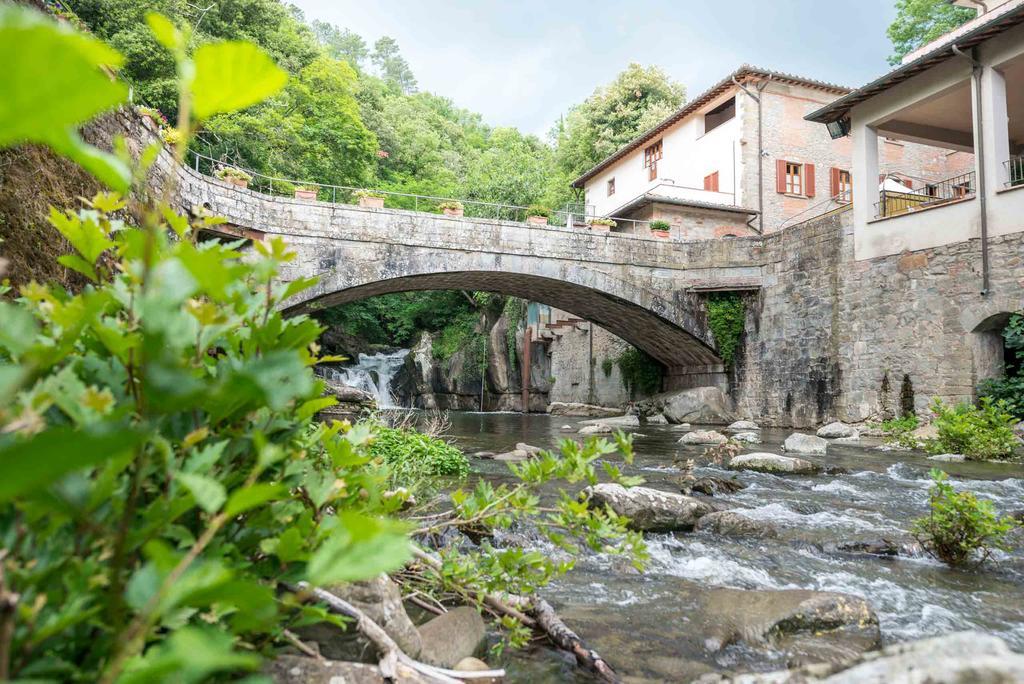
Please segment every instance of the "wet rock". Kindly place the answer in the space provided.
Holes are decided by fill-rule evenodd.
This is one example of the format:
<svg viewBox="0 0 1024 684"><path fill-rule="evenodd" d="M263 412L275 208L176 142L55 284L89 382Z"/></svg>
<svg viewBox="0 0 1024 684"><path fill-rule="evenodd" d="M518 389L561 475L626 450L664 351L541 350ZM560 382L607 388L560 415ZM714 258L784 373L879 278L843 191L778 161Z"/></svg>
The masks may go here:
<svg viewBox="0 0 1024 684"><path fill-rule="evenodd" d="M422 643L420 658L423 662L440 667L452 668L465 658L472 657L482 650L486 637L486 625L476 609L466 606L460 606L436 617L418 628Z"/></svg>
<svg viewBox="0 0 1024 684"><path fill-rule="evenodd" d="M1024 421L1019 421L1013 428L1013 430L1018 439L1024 442Z"/></svg>
<svg viewBox="0 0 1024 684"><path fill-rule="evenodd" d="M689 495L695 492L709 496L733 493L742 489L747 486L736 480L709 476L698 477L688 473L681 476L678 480L681 492L685 495Z"/></svg>
<svg viewBox="0 0 1024 684"><path fill-rule="evenodd" d="M324 396L334 396L338 400L338 404L324 409L321 413L326 416L337 415L352 415L376 409L376 400L369 392L345 385L339 382L322 378L325 384Z"/></svg>
<svg viewBox="0 0 1024 684"><path fill-rule="evenodd" d="M420 635L405 610L398 586L384 574L371 580L327 587L329 591L351 603L382 627L410 657L417 657L421 650ZM333 660L376 663L376 655L372 646L354 630L343 630L326 622L295 629L303 640L315 642L324 657Z"/></svg>
<svg viewBox="0 0 1024 684"><path fill-rule="evenodd" d="M919 427L911 432L910 435L918 440L929 440L938 438L938 428L936 424L932 423Z"/></svg>
<svg viewBox="0 0 1024 684"><path fill-rule="evenodd" d="M682 423L678 424L671 424L670 426L672 430L680 430L678 431L686 430L690 430L692 426L690 423Z"/></svg>
<svg viewBox="0 0 1024 684"><path fill-rule="evenodd" d="M644 400L638 404L638 412L643 415L652 415L660 413L671 423L677 424L686 422L699 424L722 425L729 424L735 420L730 399L717 387L702 387L659 394Z"/></svg>
<svg viewBox="0 0 1024 684"><path fill-rule="evenodd" d="M599 424L587 425L578 430L578 434L583 435L608 434L612 433L614 431L611 426L600 422Z"/></svg>
<svg viewBox="0 0 1024 684"><path fill-rule="evenodd" d="M733 435L732 439L740 443L753 444L760 444L762 441L758 432L740 432Z"/></svg>
<svg viewBox="0 0 1024 684"><path fill-rule="evenodd" d="M927 460L942 462L948 462L955 463L964 462L967 458L961 454L939 454L937 455L929 456Z"/></svg>
<svg viewBox="0 0 1024 684"><path fill-rule="evenodd" d="M738 420L727 426L726 430L737 432L741 432L761 429L759 425L753 421L743 420Z"/></svg>
<svg viewBox="0 0 1024 684"><path fill-rule="evenodd" d="M578 403L553 402L547 406L548 414L561 416L582 417L591 417L614 416L621 415L621 409Z"/></svg>
<svg viewBox="0 0 1024 684"><path fill-rule="evenodd" d="M747 674L721 678L701 678L701 682L729 682L735 684L855 684L866 683L935 684L1011 684L1024 681L1024 655L1013 652L1001 638L979 632L960 632L911 642L893 644L879 650L865 653L846 663L810 665L780 672Z"/></svg>
<svg viewBox="0 0 1024 684"><path fill-rule="evenodd" d="M841 593L803 590L753 591L721 588L708 591L704 599L708 622L705 631L705 647L714 653L733 643L743 642L752 646L770 647L788 652L791 660L810 662L846 662L863 652L877 647L881 639L877 617L863 598Z"/></svg>
<svg viewBox="0 0 1024 684"><path fill-rule="evenodd" d="M668 424L668 421L663 414L654 414L656 415L647 416L645 420L645 424L656 425L664 425Z"/></svg>
<svg viewBox="0 0 1024 684"><path fill-rule="evenodd" d="M337 661L285 654L267 661L262 670L275 684L385 684L385 680L377 665L349 662ZM401 684L424 684L428 681L423 678L414 670L399 663L396 667L395 678L391 681Z"/></svg>
<svg viewBox="0 0 1024 684"><path fill-rule="evenodd" d="M716 431L709 431L697 430L686 434L678 440L678 444L691 445L706 445L723 444L729 441L727 437Z"/></svg>
<svg viewBox="0 0 1024 684"><path fill-rule="evenodd" d="M462 672L480 672L493 669L487 663L475 657L466 657L459 661L453 669ZM489 678L475 678L471 680L474 684L496 684L501 679L488 677Z"/></svg>
<svg viewBox="0 0 1024 684"><path fill-rule="evenodd" d="M561 426L560 430L563 431L575 431L577 428L574 426L569 424L565 424Z"/></svg>
<svg viewBox="0 0 1024 684"><path fill-rule="evenodd" d="M809 435L801 433L792 433L784 442L782 446L783 450L789 453L795 453L821 455L826 454L828 442L823 438L813 435Z"/></svg>
<svg viewBox="0 0 1024 684"><path fill-rule="evenodd" d="M543 450L539 447L520 442L516 444L515 449L517 451L522 451L527 453L531 457L535 457Z"/></svg>
<svg viewBox="0 0 1024 684"><path fill-rule="evenodd" d="M875 450L884 452L903 451L908 451L912 450L908 447L896 444L883 444L878 446L874 447Z"/></svg>
<svg viewBox="0 0 1024 684"><path fill-rule="evenodd" d="M859 444L861 440L859 433L855 431L854 434L848 437L844 437L833 439L834 443L841 444Z"/></svg>
<svg viewBox="0 0 1024 684"><path fill-rule="evenodd" d="M606 425L614 427L637 427L641 424L639 418L635 415L619 415L621 416L607 417L582 421L580 425Z"/></svg>
<svg viewBox="0 0 1024 684"><path fill-rule="evenodd" d="M493 460L512 462L524 461L530 458L532 454L524 450L518 449L513 449L515 450L494 455Z"/></svg>
<svg viewBox="0 0 1024 684"><path fill-rule="evenodd" d="M759 472L778 474L791 474L806 475L819 473L821 469L817 465L802 459L768 453L739 454L730 460L728 467L733 470L749 470Z"/></svg>
<svg viewBox="0 0 1024 684"><path fill-rule="evenodd" d="M496 453L492 451L478 451L469 455L474 458L485 459L495 459Z"/></svg>
<svg viewBox="0 0 1024 684"><path fill-rule="evenodd" d="M836 421L827 424L818 429L816 433L818 437L829 439L843 438L847 438L856 434L856 430L843 422Z"/></svg>
<svg viewBox="0 0 1024 684"><path fill-rule="evenodd" d="M920 557L924 551L921 545L915 542L901 542L884 539L878 540L838 542L834 543L827 543L823 546L823 550L828 553L838 553L850 555L881 557Z"/></svg>
<svg viewBox="0 0 1024 684"><path fill-rule="evenodd" d="M609 506L617 514L630 518L630 526L633 530L659 532L681 530L691 530L699 518L716 510L710 503L683 495L642 487L626 488L619 484L603 483L586 488L583 493L593 504Z"/></svg>
<svg viewBox="0 0 1024 684"><path fill-rule="evenodd" d="M749 518L733 511L720 511L710 513L700 518L695 525L695 531L706 532L726 536L732 536L766 538L774 538L778 536L776 528L769 523Z"/></svg>

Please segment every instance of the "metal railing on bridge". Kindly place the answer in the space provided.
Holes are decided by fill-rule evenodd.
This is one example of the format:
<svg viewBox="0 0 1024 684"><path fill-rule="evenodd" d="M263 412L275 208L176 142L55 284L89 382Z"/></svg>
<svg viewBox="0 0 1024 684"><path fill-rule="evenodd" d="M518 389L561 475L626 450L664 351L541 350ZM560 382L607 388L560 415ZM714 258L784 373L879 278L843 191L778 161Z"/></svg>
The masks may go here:
<svg viewBox="0 0 1024 684"><path fill-rule="evenodd" d="M880 191L880 201L875 204L876 218L886 218L946 204L959 200L973 197L976 192L975 172L971 171L942 181L926 182L920 187L902 190L887 186L889 179L883 179L883 187Z"/></svg>
<svg viewBox="0 0 1024 684"><path fill-rule="evenodd" d="M246 187L250 190L271 196L294 197L297 191L305 190L316 194L308 199L341 204L356 204L360 193L368 192L383 196L385 208L417 211L429 213L441 213L443 204L457 202L462 205L465 217L520 222L526 222L529 215L529 207L477 200L418 194L311 182L272 176L211 157L191 150L194 171L204 175L213 176L221 169L234 169L245 172L250 178ZM608 218L590 214L582 204L567 205L566 209L552 211L547 224L557 227L587 227L592 220ZM615 224L629 232L649 231L650 221L614 217Z"/></svg>

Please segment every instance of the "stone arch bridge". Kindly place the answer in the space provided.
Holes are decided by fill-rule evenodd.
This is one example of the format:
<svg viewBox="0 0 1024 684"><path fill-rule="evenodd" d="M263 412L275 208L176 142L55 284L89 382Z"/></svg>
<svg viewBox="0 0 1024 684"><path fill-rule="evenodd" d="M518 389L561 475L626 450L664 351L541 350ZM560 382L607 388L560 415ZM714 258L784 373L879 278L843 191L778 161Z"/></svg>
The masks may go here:
<svg viewBox="0 0 1024 684"><path fill-rule="evenodd" d="M287 267L286 278L319 276L319 284L288 304L291 311L302 312L382 294L411 290L452 289L493 291L547 304L594 322L653 356L668 368L668 389L725 383L724 369L708 325L701 291L760 288L762 273L762 246L760 238L686 242L625 234L598 234L583 228L541 227L508 221L454 217L402 210L362 208L350 205L268 196L175 165L164 170L178 175L177 194L184 209L202 206L229 220L228 231L257 239L280 234L299 257Z"/></svg>

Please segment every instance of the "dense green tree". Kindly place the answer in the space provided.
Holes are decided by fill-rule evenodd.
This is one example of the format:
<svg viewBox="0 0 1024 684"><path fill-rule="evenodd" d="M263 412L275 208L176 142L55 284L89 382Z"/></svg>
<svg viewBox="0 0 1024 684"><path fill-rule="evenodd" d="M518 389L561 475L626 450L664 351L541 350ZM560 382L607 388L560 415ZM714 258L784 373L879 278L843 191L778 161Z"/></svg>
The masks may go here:
<svg viewBox="0 0 1024 684"><path fill-rule="evenodd" d="M897 16L886 32L893 44L894 52L888 60L891 65L898 65L906 54L950 31L976 16L976 12L970 9L953 6L946 0L896 0Z"/></svg>
<svg viewBox="0 0 1024 684"><path fill-rule="evenodd" d="M383 36L374 43L374 48L371 59L385 81L399 89L403 93L409 94L415 92L417 88L417 82L407 61L401 56L397 42L391 37Z"/></svg>
<svg viewBox="0 0 1024 684"><path fill-rule="evenodd" d="M545 193L553 152L534 136L525 136L514 128L498 128L493 131L487 140L487 147L471 158L468 164L464 183L467 198L526 207L538 202Z"/></svg>
<svg viewBox="0 0 1024 684"><path fill-rule="evenodd" d="M321 45L332 58L346 61L357 70L361 69L365 60L369 57L369 49L364 39L357 34L347 29L338 27L323 21L314 20L311 25L313 31Z"/></svg>

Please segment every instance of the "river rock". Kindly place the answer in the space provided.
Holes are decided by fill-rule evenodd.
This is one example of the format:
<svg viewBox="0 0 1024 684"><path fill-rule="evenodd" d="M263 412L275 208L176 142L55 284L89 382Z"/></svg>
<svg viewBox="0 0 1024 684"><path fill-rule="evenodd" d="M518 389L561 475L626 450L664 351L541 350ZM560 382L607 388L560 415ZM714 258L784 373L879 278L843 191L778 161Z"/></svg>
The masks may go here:
<svg viewBox="0 0 1024 684"><path fill-rule="evenodd" d="M515 445L515 450L519 451L523 451L527 453L530 457L535 457L543 450L539 447L520 442Z"/></svg>
<svg viewBox="0 0 1024 684"><path fill-rule="evenodd" d="M866 541L862 540L824 544L822 548L826 552L860 556L879 557L920 557L924 551L920 544L916 542L901 542L884 539Z"/></svg>
<svg viewBox="0 0 1024 684"><path fill-rule="evenodd" d="M782 446L783 450L790 453L795 453L821 455L826 454L828 444L826 440L817 436L800 433L792 433L784 442Z"/></svg>
<svg viewBox="0 0 1024 684"><path fill-rule="evenodd" d="M423 662L440 667L453 668L463 659L474 656L482 650L486 639L486 625L477 610L468 606L459 606L431 620L418 628L422 643L420 658Z"/></svg>
<svg viewBox="0 0 1024 684"><path fill-rule="evenodd" d="M345 385L339 382L322 378L325 384L324 395L335 397L339 403L334 406L328 407L320 412L326 415L352 415L376 409L376 400L369 392Z"/></svg>
<svg viewBox="0 0 1024 684"><path fill-rule="evenodd" d="M728 467L733 470L748 470L776 474L787 474L808 475L820 473L821 468L815 464L802 459L768 453L759 453L741 454L734 457L729 461Z"/></svg>
<svg viewBox="0 0 1024 684"><path fill-rule="evenodd" d="M532 454L531 453L521 449L515 449L508 452L497 454L491 457L493 460L511 462L517 462L524 461L530 458Z"/></svg>
<svg viewBox="0 0 1024 684"><path fill-rule="evenodd" d="M667 425L668 421L663 414L656 414L645 417L645 424L656 425Z"/></svg>
<svg viewBox="0 0 1024 684"><path fill-rule="evenodd" d="M460 672L480 672L492 669L486 662L474 657L466 657L459 661L453 669ZM471 680L474 684L495 684L502 680L495 678L487 677L485 678L475 678Z"/></svg>
<svg viewBox="0 0 1024 684"><path fill-rule="evenodd" d="M816 664L778 672L745 674L732 676L708 675L699 679L700 683L763 684L980 684L1011 684L1024 681L1024 655L1013 652L1003 640L992 635L970 630L911 642L892 644L876 651L867 652L844 664Z"/></svg>
<svg viewBox="0 0 1024 684"><path fill-rule="evenodd" d="M719 387L701 387L658 394L638 403L638 412L644 415L662 414L671 423L677 424L686 422L698 424L725 425L735 421L731 401Z"/></svg>
<svg viewBox="0 0 1024 684"><path fill-rule="evenodd" d="M769 523L749 518L737 512L727 510L712 512L700 518L695 525L695 531L706 532L726 536L738 536L764 538L774 538L778 536L777 530Z"/></svg>
<svg viewBox="0 0 1024 684"><path fill-rule="evenodd" d="M747 486L737 480L710 476L698 477L688 473L681 476L678 481L681 491L685 496L695 492L709 496L733 493L742 489Z"/></svg>
<svg viewBox="0 0 1024 684"><path fill-rule="evenodd" d="M726 443L728 439L725 435L713 430L709 431L697 430L686 434L678 440L678 444L691 445L713 445Z"/></svg>
<svg viewBox="0 0 1024 684"><path fill-rule="evenodd" d="M328 591L353 604L384 629L407 654L414 658L420 654L422 644L419 634L405 610L399 588L386 574L373 579L328 587ZM328 623L319 623L295 629L301 639L316 642L323 657L334 660L376 663L374 648L353 629L344 630Z"/></svg>
<svg viewBox="0 0 1024 684"><path fill-rule="evenodd" d="M612 433L614 431L611 426L603 423L597 423L599 424L586 425L578 430L578 434L583 435L608 434Z"/></svg>
<svg viewBox="0 0 1024 684"><path fill-rule="evenodd" d="M369 664L328 660L287 654L283 654L265 662L262 672L276 684L384 684L388 681L382 675L378 666ZM426 680L414 670L398 662L395 668L395 677L391 681L400 684L426 684Z"/></svg>
<svg viewBox="0 0 1024 684"><path fill-rule="evenodd" d="M552 415L578 417L609 417L621 415L622 409L612 408L581 403L563 402L553 402L548 405L547 409L548 413Z"/></svg>
<svg viewBox="0 0 1024 684"><path fill-rule="evenodd" d="M847 662L858 655L879 645L880 633L877 617L863 598L841 593L804 590L755 591L724 588L710 589L703 599L708 620L705 630L705 646L714 653L733 643L743 642L752 646L769 647L789 652L791 662Z"/></svg>
<svg viewBox="0 0 1024 684"><path fill-rule="evenodd" d="M753 444L758 444L762 443L759 432L740 432L732 435L732 439L740 443Z"/></svg>
<svg viewBox="0 0 1024 684"><path fill-rule="evenodd" d="M837 421L826 424L818 429L816 433L818 437L829 439L843 438L847 438L856 434L856 430L847 424Z"/></svg>
<svg viewBox="0 0 1024 684"><path fill-rule="evenodd" d="M934 423L928 423L930 424L923 425L917 428L910 433L913 437L920 441L923 440L929 440L938 438L938 426Z"/></svg>
<svg viewBox="0 0 1024 684"><path fill-rule="evenodd" d="M619 484L603 483L585 489L582 494L596 505L608 505L616 514L630 518L630 528L640 531L661 532L680 530L691 530L699 518L715 510L711 504L701 500L678 494L642 487L627 488Z"/></svg>
<svg viewBox="0 0 1024 684"><path fill-rule="evenodd" d="M753 430L761 430L760 426L756 422L745 420L740 420L732 423L725 429L735 432L743 432Z"/></svg>
<svg viewBox="0 0 1024 684"><path fill-rule="evenodd" d="M639 418L635 415L622 415L618 416L608 417L581 421L580 425L605 425L615 427L638 427L640 424Z"/></svg>
<svg viewBox="0 0 1024 684"><path fill-rule="evenodd" d="M1020 441L1024 442L1024 421L1019 421L1013 428L1014 432Z"/></svg>
<svg viewBox="0 0 1024 684"><path fill-rule="evenodd" d="M967 459L963 454L939 454L937 455L929 456L927 460L942 462L956 463L963 462Z"/></svg>

